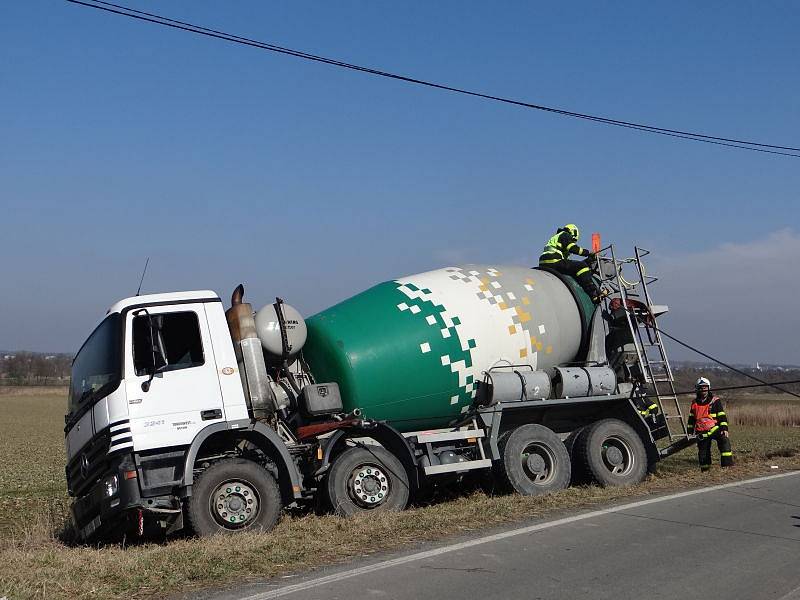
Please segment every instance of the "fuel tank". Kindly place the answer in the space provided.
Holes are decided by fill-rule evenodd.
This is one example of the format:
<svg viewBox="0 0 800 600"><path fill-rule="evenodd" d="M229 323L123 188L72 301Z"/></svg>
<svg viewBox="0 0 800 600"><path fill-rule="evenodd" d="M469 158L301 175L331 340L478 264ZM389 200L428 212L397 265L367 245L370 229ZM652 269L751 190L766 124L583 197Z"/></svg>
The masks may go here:
<svg viewBox="0 0 800 600"><path fill-rule="evenodd" d="M585 350L588 325L595 306L573 279L549 271L516 266L467 265L448 267L381 283L307 319L308 337L302 353L316 380L338 382L346 411L360 408L365 417L389 422L402 432L448 426L460 418L474 401L478 383L489 369L501 365L528 365L536 371L577 360Z"/></svg>

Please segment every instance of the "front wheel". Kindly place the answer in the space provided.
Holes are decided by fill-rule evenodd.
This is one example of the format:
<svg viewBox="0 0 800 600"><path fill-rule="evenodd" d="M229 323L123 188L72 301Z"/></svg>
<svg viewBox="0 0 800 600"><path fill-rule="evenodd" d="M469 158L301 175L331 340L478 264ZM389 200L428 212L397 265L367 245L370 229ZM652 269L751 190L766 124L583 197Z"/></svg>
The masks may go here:
<svg viewBox="0 0 800 600"><path fill-rule="evenodd" d="M334 512L343 517L371 511L403 510L406 506L409 498L409 483L405 469L398 459L384 448L376 446L350 448L338 455L334 461L327 476L325 486L329 502Z"/></svg>
<svg viewBox="0 0 800 600"><path fill-rule="evenodd" d="M245 530L270 530L277 524L282 507L281 494L277 483L272 475L258 463L244 459L236 458L222 460L213 464L201 473L195 481L188 503L187 515L194 532L201 536Z"/></svg>

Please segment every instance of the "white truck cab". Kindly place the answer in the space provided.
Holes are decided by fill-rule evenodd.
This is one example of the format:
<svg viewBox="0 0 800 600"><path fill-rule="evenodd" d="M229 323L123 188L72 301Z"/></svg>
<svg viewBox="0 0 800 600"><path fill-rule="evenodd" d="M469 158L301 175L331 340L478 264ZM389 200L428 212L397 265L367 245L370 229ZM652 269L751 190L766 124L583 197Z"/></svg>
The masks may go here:
<svg viewBox="0 0 800 600"><path fill-rule="evenodd" d="M72 514L83 538L88 538L115 515L136 508L181 517L181 498L190 495L194 465L187 466L187 456L198 451L201 442L214 432L266 428L251 420L234 348L220 296L211 291L191 291L137 296L115 303L81 348L74 359L66 425L67 480L70 493L77 497ZM299 490L296 473L293 479L292 500Z"/></svg>

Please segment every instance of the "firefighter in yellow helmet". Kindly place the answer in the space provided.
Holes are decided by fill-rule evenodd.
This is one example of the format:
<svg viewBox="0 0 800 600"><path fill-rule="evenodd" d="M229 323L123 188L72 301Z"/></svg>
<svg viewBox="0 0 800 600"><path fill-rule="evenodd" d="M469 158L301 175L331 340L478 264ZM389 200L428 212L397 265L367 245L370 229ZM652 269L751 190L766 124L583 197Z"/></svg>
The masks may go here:
<svg viewBox="0 0 800 600"><path fill-rule="evenodd" d="M569 260L570 253L593 260L594 254L588 250L578 245L579 229L575 224L568 224L558 230L548 241L539 259L539 266L553 269L559 272L574 277L584 290L596 304L601 300L600 291L596 285L592 276L592 270L586 261L575 261Z"/></svg>

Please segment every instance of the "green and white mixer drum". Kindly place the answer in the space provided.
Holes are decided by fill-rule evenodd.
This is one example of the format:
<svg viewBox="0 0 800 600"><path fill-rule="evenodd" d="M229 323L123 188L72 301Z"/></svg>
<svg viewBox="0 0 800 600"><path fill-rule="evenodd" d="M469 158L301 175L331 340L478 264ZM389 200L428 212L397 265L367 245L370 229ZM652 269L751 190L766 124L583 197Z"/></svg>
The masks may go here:
<svg viewBox="0 0 800 600"><path fill-rule="evenodd" d="M446 426L468 410L484 372L501 364L529 365L536 371L577 359L594 306L575 282L546 271L516 266L469 265L439 269L382 283L307 319L308 337L302 353L317 381L335 381L340 387L346 411L360 408L366 418L386 420L402 432Z"/></svg>

